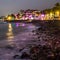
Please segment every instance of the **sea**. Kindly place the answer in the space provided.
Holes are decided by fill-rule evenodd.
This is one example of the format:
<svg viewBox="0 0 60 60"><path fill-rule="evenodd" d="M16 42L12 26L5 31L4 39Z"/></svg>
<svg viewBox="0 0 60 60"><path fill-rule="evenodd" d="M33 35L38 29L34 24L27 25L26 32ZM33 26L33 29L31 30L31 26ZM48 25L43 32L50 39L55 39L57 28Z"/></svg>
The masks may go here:
<svg viewBox="0 0 60 60"><path fill-rule="evenodd" d="M30 23L26 23L22 22L23 23L19 22L14 23L16 22L11 23L13 22L9 23L11 22L6 23L8 22L0 22L0 60L13 60L12 57L13 56L15 56L13 55L18 53L18 49L25 47L25 45L29 42L27 41L32 40L33 37L31 36L34 34L31 32L39 27L34 24ZM13 47L11 51L11 48L10 50L7 48L10 48ZM13 49L14 47L14 51Z"/></svg>
<svg viewBox="0 0 60 60"><path fill-rule="evenodd" d="M20 55L22 54L18 52L19 49L24 48L25 48L28 43L32 41L31 40L35 39L38 37L33 35L35 34L31 31L38 29L40 27L46 28L49 27L47 28L53 27L54 28L55 27L59 29L60 29L60 21L40 21L31 23L17 22L0 22L0 60L14 60L13 57L13 56L17 54ZM17 60L18 60L18 59L14 59ZM59 31L59 33L60 33L60 32ZM22 60L23 59L21 59L21 60ZM20 60L20 59L19 59L19 60Z"/></svg>

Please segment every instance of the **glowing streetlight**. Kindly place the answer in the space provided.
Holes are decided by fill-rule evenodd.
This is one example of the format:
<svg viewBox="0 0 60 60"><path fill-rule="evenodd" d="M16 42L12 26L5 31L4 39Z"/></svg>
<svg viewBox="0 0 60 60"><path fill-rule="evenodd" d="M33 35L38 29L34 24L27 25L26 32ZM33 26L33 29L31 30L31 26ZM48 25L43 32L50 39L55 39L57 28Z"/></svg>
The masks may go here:
<svg viewBox="0 0 60 60"><path fill-rule="evenodd" d="M56 15L54 16L59 17L59 11L56 11L55 13Z"/></svg>
<svg viewBox="0 0 60 60"><path fill-rule="evenodd" d="M11 20L12 18L13 17L9 16L8 15L7 20Z"/></svg>

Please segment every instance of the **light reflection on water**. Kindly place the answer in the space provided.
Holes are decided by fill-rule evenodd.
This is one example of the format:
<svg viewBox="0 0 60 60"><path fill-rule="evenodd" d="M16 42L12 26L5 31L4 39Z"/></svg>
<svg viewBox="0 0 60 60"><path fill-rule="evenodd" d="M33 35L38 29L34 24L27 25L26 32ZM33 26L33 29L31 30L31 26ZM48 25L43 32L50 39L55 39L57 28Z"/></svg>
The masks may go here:
<svg viewBox="0 0 60 60"><path fill-rule="evenodd" d="M7 37L7 40L9 44L13 43L11 41L13 40L14 36L13 32L12 29L13 31L12 24L10 22L8 25L8 32L6 33Z"/></svg>
<svg viewBox="0 0 60 60"><path fill-rule="evenodd" d="M22 26L23 28L25 25L25 23L16 23L16 27Z"/></svg>
<svg viewBox="0 0 60 60"><path fill-rule="evenodd" d="M18 40L16 39L17 34L20 34L21 35L19 38L23 40L26 40L27 37L25 38L24 33L30 32L30 31L35 30L36 27L34 24L26 24L26 23L7 23L7 28L4 29L7 29L7 32L5 32L5 35L6 35L6 40L9 45L12 45L15 44L15 40ZM6 27L6 26L5 27ZM21 34L20 33L21 33ZM23 35L22 34L23 34Z"/></svg>

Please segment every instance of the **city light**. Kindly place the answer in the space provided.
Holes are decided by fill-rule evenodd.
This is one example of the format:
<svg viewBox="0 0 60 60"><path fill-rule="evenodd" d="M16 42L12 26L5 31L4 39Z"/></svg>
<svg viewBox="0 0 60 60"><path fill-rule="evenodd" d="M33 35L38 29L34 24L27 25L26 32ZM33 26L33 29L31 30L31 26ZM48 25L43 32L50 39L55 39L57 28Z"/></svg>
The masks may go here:
<svg viewBox="0 0 60 60"><path fill-rule="evenodd" d="M60 17L59 16L59 11L56 11L56 16Z"/></svg>
<svg viewBox="0 0 60 60"><path fill-rule="evenodd" d="M9 16L8 15L7 20L11 20L12 18L13 17Z"/></svg>
<svg viewBox="0 0 60 60"><path fill-rule="evenodd" d="M56 16L57 18L58 16L58 21L60 18L60 9L56 9L60 7L60 4L59 7L55 6L53 8L42 10L44 11L36 10L29 10L31 9L25 10L21 10L19 13L7 15L7 16L4 20L8 19L6 20L10 21L8 20L54 20ZM3 18L2 17L2 19L3 19Z"/></svg>

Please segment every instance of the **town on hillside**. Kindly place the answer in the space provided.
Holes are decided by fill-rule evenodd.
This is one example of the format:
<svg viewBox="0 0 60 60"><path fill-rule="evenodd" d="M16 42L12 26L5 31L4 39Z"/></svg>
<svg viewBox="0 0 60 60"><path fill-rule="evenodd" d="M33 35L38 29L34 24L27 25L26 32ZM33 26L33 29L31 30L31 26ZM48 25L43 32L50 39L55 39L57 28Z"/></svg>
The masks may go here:
<svg viewBox="0 0 60 60"><path fill-rule="evenodd" d="M30 10L32 9L22 10L22 9L16 14L12 14L14 13L9 14L6 16L2 16L1 15L0 20L6 21L5 20L9 21L16 20L60 20L60 3L57 3L54 5L55 6L49 9L41 10L43 11L37 10Z"/></svg>

